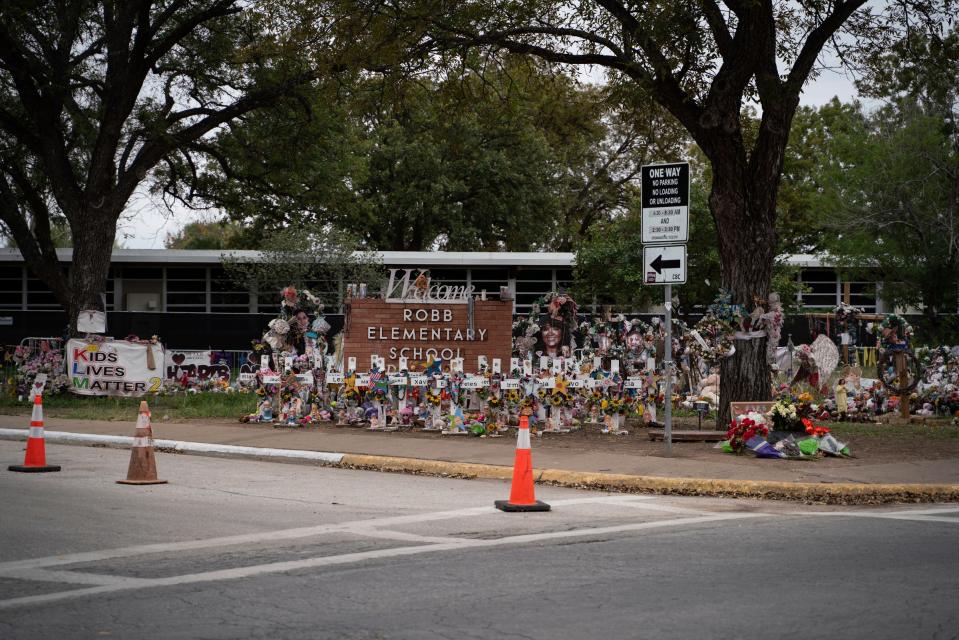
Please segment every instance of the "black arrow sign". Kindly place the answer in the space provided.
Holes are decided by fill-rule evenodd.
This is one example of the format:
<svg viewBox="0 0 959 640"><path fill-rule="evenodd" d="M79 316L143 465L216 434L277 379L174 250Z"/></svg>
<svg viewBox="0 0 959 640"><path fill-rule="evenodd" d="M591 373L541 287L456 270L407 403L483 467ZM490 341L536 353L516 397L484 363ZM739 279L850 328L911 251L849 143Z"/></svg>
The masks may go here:
<svg viewBox="0 0 959 640"><path fill-rule="evenodd" d="M659 274L661 274L663 269L677 269L681 267L681 262L679 259L669 260L663 260L662 255L658 255L651 263L652 268Z"/></svg>

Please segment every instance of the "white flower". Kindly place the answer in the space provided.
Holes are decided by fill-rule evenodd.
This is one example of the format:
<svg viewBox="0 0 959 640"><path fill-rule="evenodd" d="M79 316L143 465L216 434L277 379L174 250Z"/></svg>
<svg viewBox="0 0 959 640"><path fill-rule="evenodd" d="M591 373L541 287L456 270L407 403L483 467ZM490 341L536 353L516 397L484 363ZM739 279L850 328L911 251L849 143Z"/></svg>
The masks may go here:
<svg viewBox="0 0 959 640"><path fill-rule="evenodd" d="M268 344L275 350L280 349L283 345L283 340L280 336L275 333L271 331L266 334L263 339Z"/></svg>
<svg viewBox="0 0 959 640"><path fill-rule="evenodd" d="M289 325L284 319L278 318L271 321L268 326L273 332L280 335L284 335L288 333L290 329Z"/></svg>

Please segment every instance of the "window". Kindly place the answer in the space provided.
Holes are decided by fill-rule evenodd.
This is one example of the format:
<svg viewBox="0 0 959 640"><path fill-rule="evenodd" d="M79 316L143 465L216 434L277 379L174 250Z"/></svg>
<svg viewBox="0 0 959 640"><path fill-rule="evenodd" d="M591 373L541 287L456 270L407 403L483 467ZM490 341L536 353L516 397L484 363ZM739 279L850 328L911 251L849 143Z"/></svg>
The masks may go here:
<svg viewBox="0 0 959 640"><path fill-rule="evenodd" d="M167 267L166 272L166 310L173 312L207 312L207 269L190 267Z"/></svg>
<svg viewBox="0 0 959 640"><path fill-rule="evenodd" d="M554 290L554 269L519 269L516 274L516 294L515 313L520 314L525 314L529 312L532 304L550 292Z"/></svg>
<svg viewBox="0 0 959 640"><path fill-rule="evenodd" d="M839 298L839 283L835 272L829 269L804 269L801 273L801 282L808 291L801 293L801 302L808 310L817 308L830 310L838 304Z"/></svg>
<svg viewBox="0 0 959 640"><path fill-rule="evenodd" d="M0 309L6 309L17 310L22 309L23 301L23 267L15 266L0 266Z"/></svg>
<svg viewBox="0 0 959 640"><path fill-rule="evenodd" d="M245 313L249 311L250 293L226 276L222 269L211 268L210 293L211 312L218 312Z"/></svg>
<svg viewBox="0 0 959 640"><path fill-rule="evenodd" d="M474 268L470 270L470 282L477 294L484 290L491 296L498 296L500 287L509 286L509 274L508 269L504 268L496 269L478 268Z"/></svg>
<svg viewBox="0 0 959 640"><path fill-rule="evenodd" d="M861 307L866 313L875 313L877 304L877 291L875 282L850 282L850 304L857 307Z"/></svg>

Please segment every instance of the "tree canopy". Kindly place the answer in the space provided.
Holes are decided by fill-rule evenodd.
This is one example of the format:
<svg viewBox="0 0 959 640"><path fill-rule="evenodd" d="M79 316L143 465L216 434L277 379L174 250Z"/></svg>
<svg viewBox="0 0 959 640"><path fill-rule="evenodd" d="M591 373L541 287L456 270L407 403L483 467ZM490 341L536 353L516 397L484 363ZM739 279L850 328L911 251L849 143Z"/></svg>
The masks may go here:
<svg viewBox="0 0 959 640"><path fill-rule="evenodd" d="M209 152L205 138L218 129L335 69L333 62L319 69L317 60L336 60L330 46L349 34L331 35L335 24L325 17L329 3L239 2L235 0L200 0L46 1L10 0L0 14L0 220L18 245L31 271L45 283L68 312L73 327L77 309L95 305L104 286L119 217L133 193L161 163L175 169L174 158L182 158L182 166L194 167L197 156ZM69 275L62 272L50 230L63 223L70 228L74 250ZM310 47L298 38L299 30L289 30L290 21L311 20Z"/></svg>
<svg viewBox="0 0 959 640"><path fill-rule="evenodd" d="M612 91L581 83L542 64L507 56L493 64L467 66L446 71L434 67L413 77L384 75L366 77L340 87L335 97L315 90L308 101L282 100L274 110L256 113L216 138L217 160L204 165L200 187L192 192L194 202L217 207L252 228L266 231L310 221L355 233L367 247L385 250L489 250L572 249L594 224L624 213L637 190L635 182L639 166L649 157L678 154L684 135L672 119L650 103L635 104Z"/></svg>
<svg viewBox="0 0 959 640"><path fill-rule="evenodd" d="M813 206L825 214L822 220L824 248L849 274L883 280L882 296L889 306L921 305L929 316L956 311L959 276L959 155L948 131L949 127L939 114L931 114L915 100L902 100L865 114L857 104L842 108L844 124L831 130L819 153L815 174L818 187ZM823 110L833 112L839 106L835 104Z"/></svg>

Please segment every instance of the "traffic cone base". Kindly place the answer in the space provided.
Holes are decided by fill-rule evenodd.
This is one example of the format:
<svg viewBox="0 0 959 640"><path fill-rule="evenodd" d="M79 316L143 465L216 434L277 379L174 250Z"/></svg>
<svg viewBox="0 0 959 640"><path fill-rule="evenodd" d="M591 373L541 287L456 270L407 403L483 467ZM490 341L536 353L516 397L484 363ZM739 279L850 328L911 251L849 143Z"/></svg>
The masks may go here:
<svg viewBox="0 0 959 640"><path fill-rule="evenodd" d="M500 510L506 512L539 512L550 511L550 505L538 500L531 504L513 504L506 500L498 500L494 502L495 507Z"/></svg>
<svg viewBox="0 0 959 640"><path fill-rule="evenodd" d="M550 505L535 499L533 470L531 456L528 420L524 415L520 420L520 427L518 432L510 496L508 500L500 500L494 501L494 506L498 509L505 512L535 512L550 511Z"/></svg>
<svg viewBox="0 0 959 640"><path fill-rule="evenodd" d="M55 472L61 471L61 466L57 465L32 466L16 465L9 465L8 470L12 471L30 473Z"/></svg>
<svg viewBox="0 0 959 640"><path fill-rule="evenodd" d="M9 465L8 470L17 472L32 473L58 472L62 469L60 465L46 465L43 413L42 408L42 397L39 393L33 397L33 409L25 452L24 465Z"/></svg>

